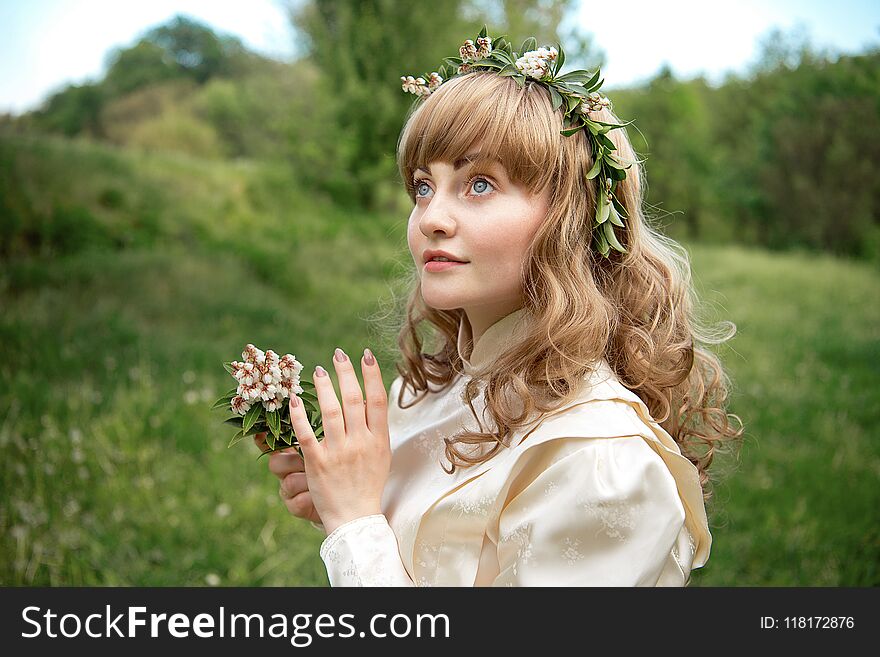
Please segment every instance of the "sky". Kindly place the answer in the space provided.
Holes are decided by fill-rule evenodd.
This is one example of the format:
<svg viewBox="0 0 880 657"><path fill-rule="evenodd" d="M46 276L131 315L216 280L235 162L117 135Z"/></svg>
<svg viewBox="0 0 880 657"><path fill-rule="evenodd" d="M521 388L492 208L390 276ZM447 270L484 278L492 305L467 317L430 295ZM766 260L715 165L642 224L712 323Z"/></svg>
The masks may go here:
<svg viewBox="0 0 880 657"><path fill-rule="evenodd" d="M567 18L563 27L574 25L592 36L596 47L605 52L606 64L603 69L606 90L636 84L653 76L665 62L680 79L703 74L712 82L719 82L727 72L744 72L757 56L759 39L775 26L788 31L800 25L815 46L843 53L863 52L868 46L880 43L880 0L630 0L618 5L601 4L602 20L595 19L596 3L582 0L576 12ZM20 113L36 108L48 95L68 85L98 80L104 74L106 54L114 47L131 47L145 31L167 21L180 12L201 21L219 32L237 35L252 50L287 61L296 56L296 43L280 0L0 0L0 112Z"/></svg>

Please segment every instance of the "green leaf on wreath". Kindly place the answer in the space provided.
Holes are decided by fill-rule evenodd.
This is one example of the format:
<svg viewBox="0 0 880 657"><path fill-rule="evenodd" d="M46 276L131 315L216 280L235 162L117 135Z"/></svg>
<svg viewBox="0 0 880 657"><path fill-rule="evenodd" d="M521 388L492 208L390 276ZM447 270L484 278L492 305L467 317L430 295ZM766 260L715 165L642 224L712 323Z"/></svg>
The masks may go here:
<svg viewBox="0 0 880 657"><path fill-rule="evenodd" d="M624 227L624 223L622 222L614 205L614 202L610 207L609 218L609 222L620 227Z"/></svg>
<svg viewBox="0 0 880 657"><path fill-rule="evenodd" d="M614 207L618 214L623 218L628 218L628 214L623 204L618 200L616 196L612 195L612 199Z"/></svg>
<svg viewBox="0 0 880 657"><path fill-rule="evenodd" d="M563 99L559 92L552 86L548 86L551 95L552 109L554 112L563 104Z"/></svg>
<svg viewBox="0 0 880 657"><path fill-rule="evenodd" d="M609 222L608 222L603 225L603 229L604 235L610 245L620 252L625 252L624 248L617 239L615 234L613 225Z"/></svg>

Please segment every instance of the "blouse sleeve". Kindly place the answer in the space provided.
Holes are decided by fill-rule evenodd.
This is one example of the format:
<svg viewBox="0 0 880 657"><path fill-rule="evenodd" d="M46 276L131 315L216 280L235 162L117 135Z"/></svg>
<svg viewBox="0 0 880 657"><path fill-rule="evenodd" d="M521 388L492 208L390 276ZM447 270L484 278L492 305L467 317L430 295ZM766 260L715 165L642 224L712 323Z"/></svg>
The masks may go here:
<svg viewBox="0 0 880 657"><path fill-rule="evenodd" d="M661 458L639 436L607 438L567 438L577 442L575 449L547 467L507 504L500 514L498 550L500 570L492 586L655 586L686 518L674 478Z"/></svg>
<svg viewBox="0 0 880 657"><path fill-rule="evenodd" d="M399 553L397 539L384 514L376 514L358 518L342 524L326 537L320 548L320 555L326 567L330 586L335 587L415 586L404 566Z"/></svg>

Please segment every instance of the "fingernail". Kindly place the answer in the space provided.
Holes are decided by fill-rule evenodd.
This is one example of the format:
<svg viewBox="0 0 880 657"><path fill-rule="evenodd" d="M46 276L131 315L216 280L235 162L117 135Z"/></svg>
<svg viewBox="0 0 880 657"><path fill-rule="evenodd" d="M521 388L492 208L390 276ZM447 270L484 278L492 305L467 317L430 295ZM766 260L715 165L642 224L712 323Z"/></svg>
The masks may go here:
<svg viewBox="0 0 880 657"><path fill-rule="evenodd" d="M339 348L336 348L335 353L335 359L339 362L344 362L347 360L347 356L343 350Z"/></svg>
<svg viewBox="0 0 880 657"><path fill-rule="evenodd" d="M368 347L364 351L364 360L366 364L371 366L375 364L375 359L372 353Z"/></svg>
<svg viewBox="0 0 880 657"><path fill-rule="evenodd" d="M315 372L316 376L324 377L327 376L327 372L324 368L319 365L315 367Z"/></svg>
<svg viewBox="0 0 880 657"><path fill-rule="evenodd" d="M293 395L290 398L290 406L293 407L298 407L299 405L299 399L297 396Z"/></svg>

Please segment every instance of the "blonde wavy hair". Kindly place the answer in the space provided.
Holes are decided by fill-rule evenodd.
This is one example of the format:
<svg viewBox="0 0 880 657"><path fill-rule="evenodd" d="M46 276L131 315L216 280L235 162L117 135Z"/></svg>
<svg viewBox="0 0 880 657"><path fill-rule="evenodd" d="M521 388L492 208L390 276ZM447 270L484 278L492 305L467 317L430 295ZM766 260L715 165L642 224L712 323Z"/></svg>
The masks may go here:
<svg viewBox="0 0 880 657"><path fill-rule="evenodd" d="M571 137L562 136L562 110L553 111L548 90L543 85L527 80L523 89L512 78L481 70L450 79L410 110L398 143L397 162L409 195L415 203L414 171L430 161L455 162L479 142L482 146L476 168L493 156L503 163L509 179L538 195L549 185L549 211L526 252L520 273L527 326L520 342L501 355L488 371L475 372L464 388L463 398L476 416L472 401L483 388L485 407L497 430L463 431L444 440L451 473L484 462L509 443L514 431L527 425L531 417L556 410L573 401L583 380L603 357L623 384L637 394L698 470L705 500L711 498L708 469L721 443L740 437L743 427L733 428L724 407L730 382L717 356L700 345L723 343L735 334L736 326L724 321L712 330L699 321L687 250L649 225L643 210L644 171L623 128L608 132L621 159L633 164L615 192L628 211L625 229L614 229L627 254L611 251L609 260L591 249L591 232L596 200L594 181L585 181L593 162L588 140L582 131ZM445 390L463 370L456 343L464 310L437 310L424 304L417 271L408 271L406 310L396 341L403 359L395 365L403 380L396 404L407 409L429 393L429 383ZM421 334L424 322L432 329L437 346L425 354ZM605 109L589 114L596 120L620 123L615 113ZM417 395L407 407L403 400L407 386ZM458 445L473 445L467 454Z"/></svg>

